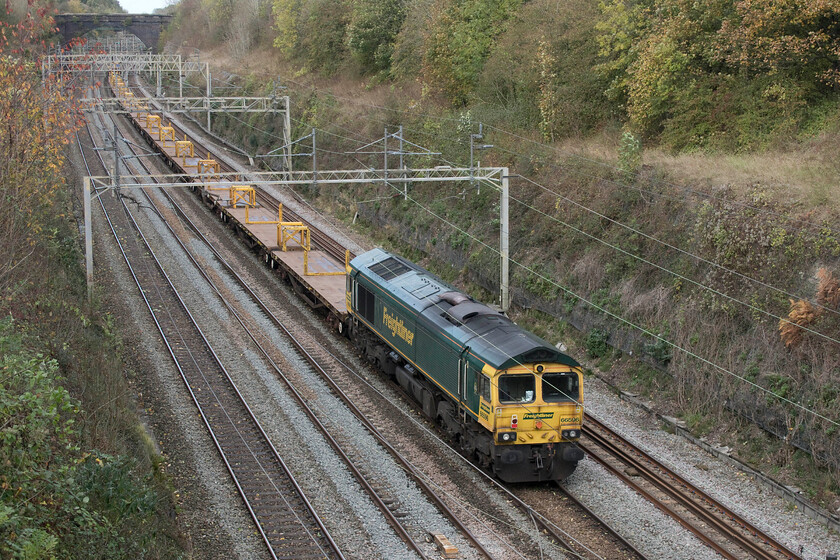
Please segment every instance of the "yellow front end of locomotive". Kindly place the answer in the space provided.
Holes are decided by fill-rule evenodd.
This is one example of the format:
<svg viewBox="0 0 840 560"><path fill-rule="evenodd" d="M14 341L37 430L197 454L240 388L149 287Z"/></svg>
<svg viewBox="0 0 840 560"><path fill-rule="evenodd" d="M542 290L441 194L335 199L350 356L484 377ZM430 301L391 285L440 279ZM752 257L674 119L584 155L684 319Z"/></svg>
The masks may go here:
<svg viewBox="0 0 840 560"><path fill-rule="evenodd" d="M476 382L476 391L479 396L479 422L494 434L494 443L498 445L533 444L552 444L577 441L580 436L583 417L582 373L580 369L558 364L525 364L500 371L486 366Z"/></svg>

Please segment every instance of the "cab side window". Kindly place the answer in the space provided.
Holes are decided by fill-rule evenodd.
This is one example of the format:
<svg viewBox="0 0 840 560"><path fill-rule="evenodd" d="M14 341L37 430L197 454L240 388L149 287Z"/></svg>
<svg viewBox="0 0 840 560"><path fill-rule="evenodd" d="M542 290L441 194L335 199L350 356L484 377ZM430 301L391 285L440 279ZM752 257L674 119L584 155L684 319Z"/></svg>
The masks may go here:
<svg viewBox="0 0 840 560"><path fill-rule="evenodd" d="M475 391L481 398L488 402L492 401L491 400L491 383L489 378L482 374L477 374L476 377Z"/></svg>

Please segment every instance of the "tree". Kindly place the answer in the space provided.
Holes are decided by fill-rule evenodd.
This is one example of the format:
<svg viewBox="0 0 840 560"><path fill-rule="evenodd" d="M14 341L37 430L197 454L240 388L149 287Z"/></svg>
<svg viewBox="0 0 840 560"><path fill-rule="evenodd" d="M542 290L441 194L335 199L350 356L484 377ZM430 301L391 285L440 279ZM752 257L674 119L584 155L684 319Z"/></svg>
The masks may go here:
<svg viewBox="0 0 840 560"><path fill-rule="evenodd" d="M293 55L298 44L298 24L302 1L300 0L273 0L272 7L272 13L274 20L274 27L278 31L273 44L285 54L288 55Z"/></svg>
<svg viewBox="0 0 840 560"><path fill-rule="evenodd" d="M599 54L603 61L595 68L609 84L605 93L617 106L622 107L626 104L631 80L630 69L638 59L640 45L643 45L653 23L653 2L649 0L630 1L626 0L601 1L600 6L604 19L596 24L598 34Z"/></svg>
<svg viewBox="0 0 840 560"><path fill-rule="evenodd" d="M833 0L742 0L735 3L737 18L726 22L720 29L722 44L720 55L723 60L748 74L785 74L816 82L832 88L840 87L840 4Z"/></svg>
<svg viewBox="0 0 840 560"><path fill-rule="evenodd" d="M404 0L358 0L354 4L347 33L349 47L353 55L360 63L365 71L372 72L387 72L390 68L392 55L394 51L394 43L406 16Z"/></svg>
<svg viewBox="0 0 840 560"><path fill-rule="evenodd" d="M440 90L448 96L454 104L464 105L476 84L486 58L490 53L493 40L503 31L508 20L521 5L522 0L462 0L452 4L443 10L436 22L429 40L424 62L424 75L426 83Z"/></svg>

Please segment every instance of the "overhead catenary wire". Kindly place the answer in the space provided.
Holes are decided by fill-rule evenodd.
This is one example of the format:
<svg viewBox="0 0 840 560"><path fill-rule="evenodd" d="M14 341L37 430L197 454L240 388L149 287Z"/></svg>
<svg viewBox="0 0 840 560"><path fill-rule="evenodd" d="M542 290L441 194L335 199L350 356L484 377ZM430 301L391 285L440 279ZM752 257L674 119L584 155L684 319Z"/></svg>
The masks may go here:
<svg viewBox="0 0 840 560"><path fill-rule="evenodd" d="M664 241L641 230L609 217L604 214L570 198L536 181L520 175L526 181L574 206L627 230L668 248L679 252L691 258L725 272L754 283L788 297L805 300L818 309L834 314L840 315L840 311L827 307L812 299L804 296L792 293L756 278L747 275ZM500 150L517 155L521 154L500 148Z"/></svg>
<svg viewBox="0 0 840 560"><path fill-rule="evenodd" d="M760 390L825 420L837 425L835 421L773 392L707 359L679 346L659 335L595 304L591 301L558 284L553 280L512 259L511 262L559 288L570 295L577 298L591 306L629 326L646 334L709 365L718 370L741 380ZM488 248L498 253L498 251L462 229L457 227L443 217L436 214L409 196L412 202L421 206L428 212L469 237L477 241ZM393 184L388 186L396 189ZM445 119L454 121L456 119Z"/></svg>
<svg viewBox="0 0 840 560"><path fill-rule="evenodd" d="M789 217L770 210L745 203L722 198L713 194L704 192L658 178L654 178L654 183L687 192L696 197L726 202L728 204L770 215L777 218L789 218ZM558 148L506 130L492 125L484 124L488 128L522 141L536 145L564 156L573 158L617 172L624 173L622 169L613 165L587 157L561 150ZM811 228L821 228L821 226L803 218L796 218L796 221L801 222ZM672 197L653 191L641 190L652 195L678 199L678 197ZM641 189L610 180L608 181L619 186L632 188L637 191ZM522 155L515 152L509 152L516 155ZM558 167L566 167L555 163Z"/></svg>
<svg viewBox="0 0 840 560"><path fill-rule="evenodd" d="M399 196L403 193L400 193L396 196ZM463 229L462 231L461 229L462 233L466 233L467 232L463 232ZM527 269L527 267L522 267L525 268ZM413 200L412 198L412 202L414 202ZM516 263L514 264L518 264L520 263ZM391 185L392 187L394 186L392 185ZM338 153L337 151L336 153ZM522 266L521 264L520 266ZM532 270L531 272L533 272ZM583 299L582 297L581 299Z"/></svg>
<svg viewBox="0 0 840 560"><path fill-rule="evenodd" d="M517 550L516 546L502 539L499 539L504 545L505 546L510 549L513 553L519 556L524 558L525 556ZM460 502L461 507L466 509L468 506ZM477 520L483 524L484 524L484 522L477 518L475 515L471 514L474 518L475 516ZM431 479L428 479L428 475L425 475L427 479L427 480L431 481ZM452 499L456 499L451 496L450 497ZM562 531L561 529L557 528L558 530ZM437 437L433 435L435 434L431 434L435 437ZM424 426L423 429L426 429ZM413 417L412 420L413 421L414 421ZM429 431L427 430L426 430L427 432ZM459 455L458 455L459 457L461 456ZM497 537L498 539L498 534Z"/></svg>
<svg viewBox="0 0 840 560"><path fill-rule="evenodd" d="M611 218L526 177L520 176L525 180L546 191L553 194L578 207L599 217L653 241L720 270L744 279L788 297L807 301L816 308L840 316L840 311L823 305L811 298L795 294L758 279L753 278L747 275L709 260L701 256L663 241L638 229ZM653 263L643 258L613 246L590 234L577 230L580 233L616 249L631 257L651 265L670 274L674 275L704 289L744 306L763 315L768 316L782 323L790 324L835 343L840 343L840 341L807 326L799 325L793 322L788 318L777 315L679 274L666 267ZM524 154L496 147L502 151L524 158ZM564 225L568 225L561 221L549 216ZM756 210L762 210L751 206L747 207ZM497 130L502 130L495 127L487 127ZM380 122L385 122L378 119L371 119ZM608 179L609 182L618 183ZM405 131L414 132L409 129Z"/></svg>
<svg viewBox="0 0 840 560"><path fill-rule="evenodd" d="M533 180L523 177L527 181L544 190L555 195L576 206L599 217L653 241L718 269L756 283L766 288L787 296L805 300L815 307L829 312L833 314L840 314L837 310L832 309L812 301L808 298L797 295L714 262L695 254L660 240L640 230L608 217L599 212L573 200ZM529 207L545 216L579 233L614 249L622 253L717 295L746 307L758 313L772 318L782 323L790 324L824 339L840 344L839 340L806 326L796 324L788 318L777 315L734 297L673 271L666 267L629 252L543 212L535 208ZM231 117L242 123L264 133L271 134L237 118ZM321 152L339 155L347 155L341 152L328 151L318 148ZM356 140L332 133L332 135L354 142L364 142ZM523 154L499 148L503 151L519 156ZM512 197L511 199L522 204L526 204L521 201ZM453 163L441 157L442 162ZM293 119L297 122L304 124L301 120ZM488 127L497 130L502 130L495 127Z"/></svg>
<svg viewBox="0 0 840 560"><path fill-rule="evenodd" d="M355 98L336 94L328 90L305 84L289 79L284 80L300 87L310 87L319 93L323 93L333 98L346 101L352 105L382 110L402 115L421 115L425 118L460 124L461 120L454 117L435 115L408 110L362 102ZM502 128L484 123L485 127L510 136L518 140L537 145L566 157L572 158L618 172L623 173L620 167L563 150L558 148L506 130ZM700 197L717 200L724 200L714 195L665 181L656 177L655 182L669 187L689 192L693 195ZM726 202L745 208L772 215L776 217L786 217L766 209L735 201L726 200ZM811 228L819 228L822 227L803 218L796 219ZM644 191L657 196L668 196L650 191ZM639 190L639 188L617 183L615 184Z"/></svg>
<svg viewBox="0 0 840 560"><path fill-rule="evenodd" d="M720 268L726 270L726 268L721 266L714 263L709 262L707 263ZM674 247L674 249L680 251L684 252L690 256L691 254L677 247ZM767 287L771 289L780 290L768 284L764 287ZM333 153L338 154L341 152L331 152L324 150L324 153ZM618 224L624 227L630 227L623 224ZM691 255L695 258L702 258L695 255ZM322 132L330 134L330 132L322 130ZM654 238L651 237L651 239L656 241L660 242ZM742 275L745 279L749 278L745 276L747 275ZM344 137L342 137L348 140L352 140L351 139ZM738 273L734 271L733 271L730 271L736 274ZM400 196L400 194L398 194L394 196ZM323 151L320 148L319 151ZM393 185L391 185L392 187L393 189ZM340 135L335 135L338 136ZM658 193L653 193L656 194ZM713 198L715 197L710 197ZM760 210L762 209L757 209ZM514 263L517 264L519 263Z"/></svg>
<svg viewBox="0 0 840 560"><path fill-rule="evenodd" d="M459 506L470 514L478 522L487 527L486 522L481 519L469 510L473 509L477 509L470 505L465 503L447 492L449 498L457 502ZM503 545L513 553L520 557L525 558L526 556L519 551L515 545L495 535L496 538L501 541ZM428 483L433 485L445 492L447 491L441 487L430 478L428 474L424 473L418 469ZM443 443L436 435L432 433L424 426L409 416L411 420L428 433ZM380 392L366 381L365 382L381 396L396 406L397 404ZM486 512L481 512L485 515L497 521L502 522L512 527L514 526ZM573 537L549 521L543 518L543 521L550 524L569 538ZM323 408L318 403L311 403L314 407L324 412ZM349 367L345 365L353 374L362 379L358 374L352 371ZM580 555L571 551L566 551L579 557ZM540 546L543 546L538 542L536 543ZM491 535L496 533L491 531ZM458 457L462 456L456 453ZM582 543L577 543L580 544L585 547Z"/></svg>
<svg viewBox="0 0 840 560"><path fill-rule="evenodd" d="M602 239L547 213L512 196L511 199L546 218L562 225L585 237L602 244L616 251L678 278L721 297L744 306L751 310L769 317L781 322L796 326L807 332L840 345L840 340L804 326L796 324L788 318L779 316L708 286L669 269ZM522 178L533 184L545 188L531 179Z"/></svg>
<svg viewBox="0 0 840 560"><path fill-rule="evenodd" d="M584 210L630 231L706 264L784 295L808 301L816 308L840 315L840 311L829 308L802 296L797 295L719 264L663 241L640 230L627 225L573 200L527 177L520 176L525 180L552 194ZM735 297L727 294L673 271L665 266L660 265L620 248L565 222L529 206L531 210L537 211L549 218L579 233L608 246L624 254L686 281L703 289L746 307L756 312L783 323L794 325L821 338L840 344L840 340L833 338L807 326L799 325L793 322L788 318L774 314ZM511 200L526 204L512 196Z"/></svg>
<svg viewBox="0 0 840 560"><path fill-rule="evenodd" d="M135 221L133 216L127 205L122 200L121 210L129 221L135 226L135 235L129 235L129 241L142 252L145 252L145 247L151 250L147 244L146 239L139 226ZM211 383L206 379L205 373L198 365L195 357L191 350L188 350L189 360L195 364L202 378L206 381L211 389L209 394L213 396L214 400L221 404L218 396L213 388ZM290 507L294 517L311 537L318 547L321 547L317 539L312 533L305 523L300 518L298 513L295 509ZM247 444L247 438L242 438L245 445L245 449L255 458L256 458L261 469L265 472L262 462L257 457L257 453ZM156 258L152 252L152 259L142 259L142 266L148 271L157 270L150 261ZM221 405L221 410L237 432L240 432L239 428L230 417L226 408ZM288 504L288 500L284 494L280 492L273 478L269 477L268 478L272 486L278 493L283 500ZM177 330L177 334L181 341L181 345L186 348L190 347L183 338L184 334L181 330ZM167 308L163 313L175 324L175 320L172 314L172 310ZM154 283L153 288L160 298L161 294L162 287L159 283ZM158 213L156 208L146 207L153 211L158 218L163 219L163 217ZM104 206L104 202L100 197L99 201L103 210L107 216L107 211ZM122 244L121 240L117 239L118 244ZM115 230L114 234L116 237L117 233ZM176 290L176 297L179 297ZM185 382L188 380L184 378ZM166 276L165 272L162 273Z"/></svg>
<svg viewBox="0 0 840 560"><path fill-rule="evenodd" d="M486 123L487 128L512 137L541 147L567 157L573 158L614 171L623 173L622 169L611 164L562 150L558 148ZM383 110L402 115L417 113L413 111L361 102L355 98L336 94L328 90L305 84L287 78L283 80L303 88L309 87L318 93L323 93L336 99L344 100L356 106ZM689 192L693 195L710 199L720 200L720 197L656 178L656 183ZM458 124L462 123L459 118L421 113L423 117ZM742 203L727 200L727 202L749 209L772 214L778 217L782 216L769 210ZM614 181L607 180L618 186L630 188L656 196L667 197L668 195L642 189ZM519 153L495 146L497 148L515 155L524 156ZM811 227L820 227L808 221L800 219ZM430 135L429 133L414 131L416 133ZM564 168L561 164L554 163L553 165ZM380 119L371 119L380 122L387 122ZM577 170L572 171L581 174ZM668 197L673 198L679 200L677 197Z"/></svg>
<svg viewBox="0 0 840 560"><path fill-rule="evenodd" d="M543 280L550 283L569 295L578 299L593 308L632 328L658 340L667 345L707 365L720 372L739 380L756 389L815 417L826 421L835 426L840 427L840 423L801 404L776 393L742 376L667 339L662 336L615 313L576 293L572 290L558 283L553 279L531 268L511 257L511 263L516 265ZM499 250L480 239L446 218L440 215L410 196L407 199L444 223L470 238L492 252L500 254ZM388 185L394 189L403 192L393 185Z"/></svg>

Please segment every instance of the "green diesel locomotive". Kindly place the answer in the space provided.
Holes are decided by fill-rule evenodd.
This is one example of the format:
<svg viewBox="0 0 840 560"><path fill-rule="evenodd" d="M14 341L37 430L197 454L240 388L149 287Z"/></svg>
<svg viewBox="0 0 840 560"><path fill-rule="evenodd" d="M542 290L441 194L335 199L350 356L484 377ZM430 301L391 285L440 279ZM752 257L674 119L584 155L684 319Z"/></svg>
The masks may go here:
<svg viewBox="0 0 840 560"><path fill-rule="evenodd" d="M356 257L348 265L347 284L348 334L365 356L393 378L421 405L424 413L451 435L468 455L506 482L561 480L570 475L584 455L575 442L580 437L583 414L582 374L579 363L550 344L513 323L508 317L460 292L417 265L378 248Z"/></svg>

